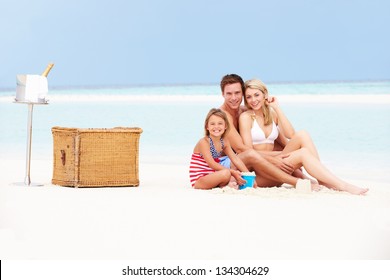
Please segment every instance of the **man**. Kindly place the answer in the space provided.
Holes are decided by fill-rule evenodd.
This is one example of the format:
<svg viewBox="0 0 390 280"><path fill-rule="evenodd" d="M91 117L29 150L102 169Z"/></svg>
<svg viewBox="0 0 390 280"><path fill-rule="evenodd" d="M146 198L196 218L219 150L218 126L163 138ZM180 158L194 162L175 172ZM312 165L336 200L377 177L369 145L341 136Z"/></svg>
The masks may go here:
<svg viewBox="0 0 390 280"><path fill-rule="evenodd" d="M299 179L290 175L293 171L293 167L282 160L283 158L281 155L275 156L275 154L265 152L261 153L256 151L251 147L246 146L243 142L238 130L239 116L245 110L241 105L245 89L243 79L239 76L235 74L230 74L223 77L220 84L224 103L219 107L227 114L230 126L230 130L226 136L229 140L232 147L247 167L247 168L256 172L256 181L258 186L268 186L273 183L285 183L296 186ZM284 155L285 157L289 155Z"/></svg>

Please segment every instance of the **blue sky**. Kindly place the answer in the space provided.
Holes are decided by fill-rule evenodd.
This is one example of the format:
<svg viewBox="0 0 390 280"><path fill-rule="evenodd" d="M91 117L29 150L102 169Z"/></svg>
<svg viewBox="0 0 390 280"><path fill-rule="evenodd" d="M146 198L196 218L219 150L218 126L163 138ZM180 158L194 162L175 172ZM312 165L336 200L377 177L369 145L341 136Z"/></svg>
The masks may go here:
<svg viewBox="0 0 390 280"><path fill-rule="evenodd" d="M49 77L49 86L120 86L124 85L217 83L225 73L238 73L245 79L257 77L267 82L349 80L375 80L390 79L390 0L340 0L314 1L295 0L224 1L198 0L194 1L154 0L139 1L125 0L98 1L84 0L0 0L0 88L15 88L15 74L40 74L51 60L56 64Z"/></svg>

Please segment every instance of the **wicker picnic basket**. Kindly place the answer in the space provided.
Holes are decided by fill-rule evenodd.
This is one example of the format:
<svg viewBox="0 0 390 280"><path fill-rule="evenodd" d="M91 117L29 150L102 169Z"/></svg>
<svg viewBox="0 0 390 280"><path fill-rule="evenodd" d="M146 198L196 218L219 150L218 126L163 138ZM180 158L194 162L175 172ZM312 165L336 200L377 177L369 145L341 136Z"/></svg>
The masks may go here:
<svg viewBox="0 0 390 280"><path fill-rule="evenodd" d="M56 127L52 127L53 143L53 174L52 183L57 185L79 187L105 187L128 186L139 186L139 139L143 129L134 127L135 128L118 127L110 129L87 129Z"/></svg>

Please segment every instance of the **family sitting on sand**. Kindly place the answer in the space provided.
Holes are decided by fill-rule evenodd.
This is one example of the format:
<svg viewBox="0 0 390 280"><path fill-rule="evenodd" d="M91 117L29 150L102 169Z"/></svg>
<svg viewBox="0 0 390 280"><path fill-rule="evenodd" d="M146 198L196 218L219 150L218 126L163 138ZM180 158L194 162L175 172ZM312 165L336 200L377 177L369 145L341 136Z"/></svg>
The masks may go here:
<svg viewBox="0 0 390 280"><path fill-rule="evenodd" d="M207 115L204 126L205 130L205 136L199 140L193 151L190 164L190 180L193 187L197 189L210 189L227 185L236 188L246 182L241 176L241 172L255 171L256 175L254 187L268 187L279 186L284 183L294 186L309 184L312 190L318 190L323 186L336 190L343 191L358 195L366 193L368 189L352 185L340 179L330 172L321 162L316 148L309 134L304 131L295 132L294 128L280 107L276 97L269 96L266 85L260 80L254 79L244 82L242 78L235 74L229 74L222 78L220 85L224 102L219 109L212 108ZM309 178L302 172L301 167L305 169L314 179ZM241 105L244 96L245 107Z"/></svg>

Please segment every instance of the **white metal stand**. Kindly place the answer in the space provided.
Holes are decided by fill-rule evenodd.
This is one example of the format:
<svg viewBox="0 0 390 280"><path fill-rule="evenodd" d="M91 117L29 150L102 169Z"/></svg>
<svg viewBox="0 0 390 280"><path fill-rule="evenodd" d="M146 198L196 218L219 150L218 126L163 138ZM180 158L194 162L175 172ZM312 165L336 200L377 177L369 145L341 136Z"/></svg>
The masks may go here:
<svg viewBox="0 0 390 280"><path fill-rule="evenodd" d="M24 182L19 183L15 183L15 185L34 186L43 186L43 184L39 183L32 183L31 180L30 176L31 158L31 153L32 131L33 108L34 105L46 105L48 104L47 100L46 102L41 102L19 101L15 101L15 103L20 104L27 104L28 106L28 113L27 130L26 161L26 173L25 177Z"/></svg>

